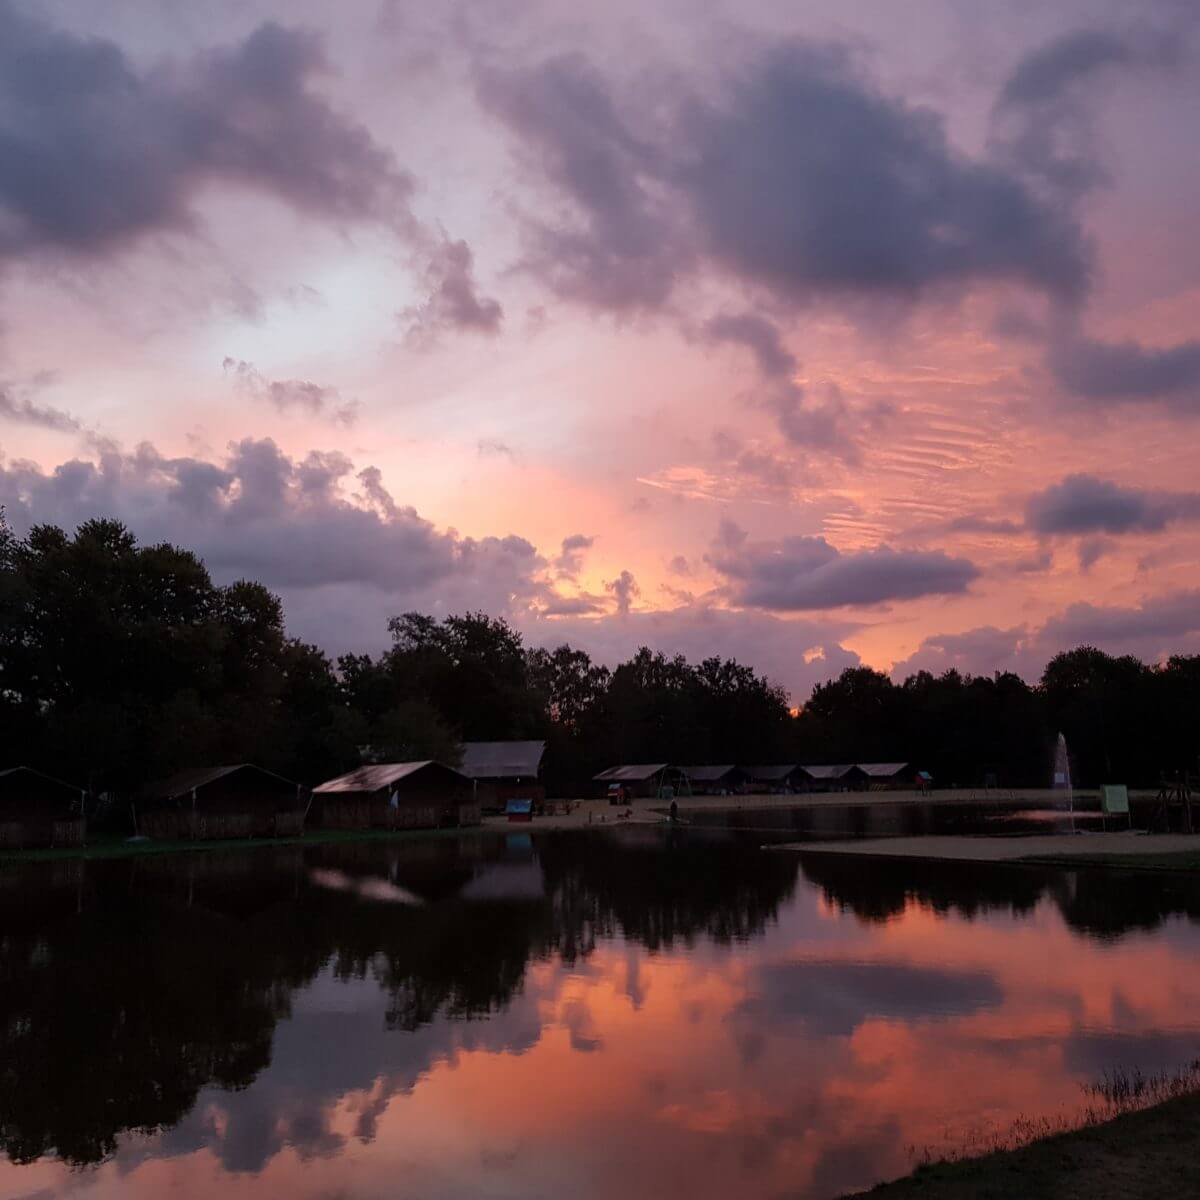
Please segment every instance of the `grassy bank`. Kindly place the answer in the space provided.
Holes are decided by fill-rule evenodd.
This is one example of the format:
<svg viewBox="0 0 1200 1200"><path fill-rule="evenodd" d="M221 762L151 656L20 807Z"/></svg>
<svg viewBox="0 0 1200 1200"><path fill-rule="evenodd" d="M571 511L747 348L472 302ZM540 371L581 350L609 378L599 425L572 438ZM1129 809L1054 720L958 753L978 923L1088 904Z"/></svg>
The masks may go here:
<svg viewBox="0 0 1200 1200"><path fill-rule="evenodd" d="M1121 1115L1105 1123L1049 1137L1014 1150L1003 1151L968 1160L924 1165L906 1178L879 1186L864 1194L874 1200L1009 1200L1061 1200L1084 1196L1091 1200L1176 1200L1180 1197L1200 1195L1200 1096L1188 1095L1136 1112Z"/></svg>
<svg viewBox="0 0 1200 1200"><path fill-rule="evenodd" d="M485 824L464 829L453 828L432 830L345 830L311 831L295 837L206 840L159 840L129 841L125 834L92 834L86 846L0 851L0 864L23 862L58 861L70 859L106 859L188 852L223 851L301 845L315 845L373 841L387 841L453 837L465 833L499 834L508 830Z"/></svg>
<svg viewBox="0 0 1200 1200"><path fill-rule="evenodd" d="M1169 1198L1200 1194L1200 1068L1199 1059L1173 1073L1154 1075L1116 1070L1083 1090L1089 1100L1078 1113L1015 1122L1010 1130L989 1139L990 1152L952 1154L947 1160L923 1162L910 1176L878 1186L862 1195L877 1200L991 1200L1002 1197L1020 1197L1024 1200L1062 1200L1085 1195L1091 1200L1117 1200L1124 1197Z"/></svg>

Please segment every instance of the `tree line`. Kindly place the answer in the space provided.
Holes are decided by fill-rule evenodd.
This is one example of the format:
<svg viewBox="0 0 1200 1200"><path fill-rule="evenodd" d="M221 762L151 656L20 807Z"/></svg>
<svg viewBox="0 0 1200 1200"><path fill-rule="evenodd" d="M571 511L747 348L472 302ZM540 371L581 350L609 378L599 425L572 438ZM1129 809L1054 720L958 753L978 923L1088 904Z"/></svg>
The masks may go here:
<svg viewBox="0 0 1200 1200"><path fill-rule="evenodd" d="M251 761L310 785L359 765L363 751L398 760L430 758L457 764L462 740L546 739L546 782L553 794L580 794L597 771L618 762L728 763L906 761L932 772L938 785L1040 786L1049 783L1054 740L1061 730L1068 740L1077 783L1156 784L1162 774L1195 768L1200 750L1200 656L1176 656L1157 666L1083 646L1054 656L1035 685L1011 673L980 676L919 672L899 683L868 667L854 667L822 685L796 710L783 690L749 666L715 656L696 663L645 648L611 669L578 647L531 648L507 621L474 612L439 619L412 611L389 620L390 646L379 655L347 654L333 660L319 647L287 635L280 599L253 580L217 586L196 554L170 544L142 545L117 521L97 519L69 534L45 524L18 539L0 519L0 768L22 762L119 798L185 766Z"/></svg>

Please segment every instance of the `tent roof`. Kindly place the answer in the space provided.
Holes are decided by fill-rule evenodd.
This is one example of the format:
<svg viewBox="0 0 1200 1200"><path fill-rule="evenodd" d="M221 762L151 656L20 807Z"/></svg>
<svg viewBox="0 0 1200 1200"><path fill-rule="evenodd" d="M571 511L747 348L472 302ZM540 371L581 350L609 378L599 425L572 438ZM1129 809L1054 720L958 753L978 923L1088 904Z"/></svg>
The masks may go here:
<svg viewBox="0 0 1200 1200"><path fill-rule="evenodd" d="M840 779L854 769L854 764L839 764L837 765L804 765L802 769L815 779Z"/></svg>
<svg viewBox="0 0 1200 1200"><path fill-rule="evenodd" d="M58 778L32 768L22 765L0 769L0 779L11 778L22 774L34 776L42 780L70 790L79 794L87 790L75 784L69 783Z"/></svg>
<svg viewBox="0 0 1200 1200"><path fill-rule="evenodd" d="M769 764L755 766L748 768L751 778L758 780L777 780L784 779L798 769L804 769L795 764Z"/></svg>
<svg viewBox="0 0 1200 1200"><path fill-rule="evenodd" d="M412 762L365 765L341 776L325 782L313 789L315 794L376 792L432 767L439 773L445 772L465 781L465 776L451 768L430 759Z"/></svg>
<svg viewBox="0 0 1200 1200"><path fill-rule="evenodd" d="M484 741L463 743L463 757L460 772L471 778L481 779L494 778L534 778L538 775L545 748L545 741Z"/></svg>
<svg viewBox="0 0 1200 1200"><path fill-rule="evenodd" d="M893 762L891 763L859 763L855 765L867 775L873 777L891 777L901 772L909 765L905 762Z"/></svg>
<svg viewBox="0 0 1200 1200"><path fill-rule="evenodd" d="M253 764L233 764L224 766L187 768L148 786L147 791L150 795L163 799L171 800L187 794L240 771L248 770L266 776L272 780L293 787L299 787L297 783Z"/></svg>
<svg viewBox="0 0 1200 1200"><path fill-rule="evenodd" d="M655 764L633 764L614 766L594 776L594 781L613 782L636 782L646 780L667 769L670 764L665 763Z"/></svg>
<svg viewBox="0 0 1200 1200"><path fill-rule="evenodd" d="M719 780L726 775L739 769L736 765L731 764L725 765L704 765L681 767L683 772L689 779L700 782L709 782Z"/></svg>

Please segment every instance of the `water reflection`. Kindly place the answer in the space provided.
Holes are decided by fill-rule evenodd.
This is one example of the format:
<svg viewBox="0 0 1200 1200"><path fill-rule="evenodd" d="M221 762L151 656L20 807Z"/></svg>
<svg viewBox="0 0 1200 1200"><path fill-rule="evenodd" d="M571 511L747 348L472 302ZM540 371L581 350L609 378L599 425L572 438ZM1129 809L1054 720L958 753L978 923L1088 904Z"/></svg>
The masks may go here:
<svg viewBox="0 0 1200 1200"><path fill-rule="evenodd" d="M521 1195L831 1195L907 1168L906 1148L1075 1101L1078 1082L1112 1065L1173 1066L1200 1047L1200 891L1157 876L876 862L770 852L726 834L624 830L619 834L444 838L21 868L0 872L0 1135L9 1162L0 1165L0 1197L210 1195L328 1197Z"/></svg>

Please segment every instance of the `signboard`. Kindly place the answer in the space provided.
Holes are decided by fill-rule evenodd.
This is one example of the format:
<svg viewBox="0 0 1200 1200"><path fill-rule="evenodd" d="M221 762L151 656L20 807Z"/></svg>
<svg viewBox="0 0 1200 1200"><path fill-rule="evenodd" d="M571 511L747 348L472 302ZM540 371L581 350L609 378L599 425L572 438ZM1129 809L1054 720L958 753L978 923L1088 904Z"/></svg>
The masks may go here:
<svg viewBox="0 0 1200 1200"><path fill-rule="evenodd" d="M1102 785L1101 790L1101 796L1102 812L1106 814L1130 814L1127 785Z"/></svg>
<svg viewBox="0 0 1200 1200"><path fill-rule="evenodd" d="M510 822L532 822L533 799L529 798L509 798L506 804L506 814Z"/></svg>

